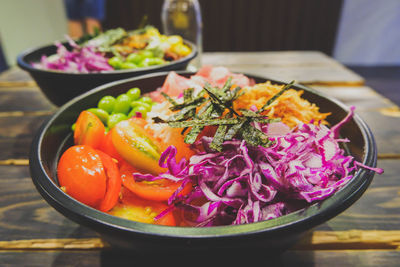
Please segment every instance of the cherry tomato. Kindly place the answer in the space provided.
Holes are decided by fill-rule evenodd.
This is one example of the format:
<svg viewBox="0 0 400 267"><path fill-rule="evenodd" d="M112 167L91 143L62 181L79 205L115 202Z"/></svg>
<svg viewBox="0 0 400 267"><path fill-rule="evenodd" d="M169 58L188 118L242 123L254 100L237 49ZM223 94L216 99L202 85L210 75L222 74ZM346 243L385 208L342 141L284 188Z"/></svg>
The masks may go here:
<svg viewBox="0 0 400 267"><path fill-rule="evenodd" d="M88 111L82 111L77 119L74 134L74 141L75 145L88 145L94 148L99 148L103 140L105 132L105 128L104 125L98 117L92 113Z"/></svg>
<svg viewBox="0 0 400 267"><path fill-rule="evenodd" d="M106 212L110 210L115 206L118 201L122 182L118 167L117 166L112 157L111 157L102 151L98 150L96 151L99 155L105 170L107 178L107 183L106 192L104 197L100 204L98 210Z"/></svg>
<svg viewBox="0 0 400 267"><path fill-rule="evenodd" d="M59 161L57 169L58 179L60 185L65 191L69 195L79 201L92 207L96 208L103 199L106 192L106 185L107 179L101 159L98 153L92 147L85 145L77 145L69 148L63 153Z"/></svg>
<svg viewBox="0 0 400 267"><path fill-rule="evenodd" d="M111 129L111 139L114 146L123 159L142 172L147 173L157 174L166 170L167 169L159 167L159 159L161 155L160 145L145 129L135 122L137 119L134 118L126 120L120 122Z"/></svg>
<svg viewBox="0 0 400 267"><path fill-rule="evenodd" d="M152 200L157 201L164 201L168 200L181 185L181 182L177 182L171 181L167 179L161 179L153 181L135 181L133 173L138 172L133 167L126 163L124 163L120 170L123 186L136 195L144 199ZM189 183L187 183L180 193L180 195L184 195L189 193L192 189L192 185Z"/></svg>
<svg viewBox="0 0 400 267"><path fill-rule="evenodd" d="M168 212L158 219L154 218L169 207L161 202L150 201L142 199L129 192L128 190L122 190L122 203L117 204L109 213L109 214L127 219L144 223L148 223L160 225L176 226L175 218L172 212Z"/></svg>
<svg viewBox="0 0 400 267"><path fill-rule="evenodd" d="M171 145L175 146L177 150L176 161L179 162L183 158L189 160L191 156L196 153L191 149L189 144L184 143L184 137L181 133L182 129L180 128L170 128L169 133L170 137L168 141L164 140L160 137L155 134L152 130L144 127L149 123L145 119L136 117L131 117L132 122L142 127L150 135L157 141L162 151L164 151Z"/></svg>
<svg viewBox="0 0 400 267"><path fill-rule="evenodd" d="M118 161L118 165L120 166L122 165L120 165L123 160L122 158L117 151L114 146L111 139L111 131L109 131L105 136L101 145L99 149Z"/></svg>

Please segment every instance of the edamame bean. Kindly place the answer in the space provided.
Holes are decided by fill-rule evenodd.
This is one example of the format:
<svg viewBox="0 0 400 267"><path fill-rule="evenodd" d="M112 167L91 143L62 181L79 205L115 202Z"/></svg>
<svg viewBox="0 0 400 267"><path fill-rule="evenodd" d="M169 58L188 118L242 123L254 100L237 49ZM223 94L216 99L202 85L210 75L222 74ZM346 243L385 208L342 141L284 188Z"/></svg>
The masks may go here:
<svg viewBox="0 0 400 267"><path fill-rule="evenodd" d="M125 120L128 118L125 114L121 113L113 113L115 114L111 114L108 118L107 125L109 129L113 128L118 122Z"/></svg>
<svg viewBox="0 0 400 267"><path fill-rule="evenodd" d="M123 62L119 57L115 56L113 57L108 60L108 64L112 66L113 68L118 69L122 66L121 65Z"/></svg>
<svg viewBox="0 0 400 267"><path fill-rule="evenodd" d="M138 100L144 103L148 103L146 104L152 105L153 103L152 99L151 98L147 96L144 96L142 97Z"/></svg>
<svg viewBox="0 0 400 267"><path fill-rule="evenodd" d="M135 107L141 106L145 107L147 111L150 111L151 109L151 105L142 101L132 101L131 104L132 109L137 108Z"/></svg>
<svg viewBox="0 0 400 267"><path fill-rule="evenodd" d="M104 124L106 124L108 120L109 115L107 111L104 110L99 108L91 108L86 111L88 111L96 115L103 123Z"/></svg>
<svg viewBox="0 0 400 267"><path fill-rule="evenodd" d="M137 87L133 88L131 88L126 94L130 97L131 101L133 101L139 99L139 98L141 94L141 92L139 88Z"/></svg>
<svg viewBox="0 0 400 267"><path fill-rule="evenodd" d="M116 100L113 111L111 112L116 113L121 113L128 114L128 113L130 109L130 105L131 101L130 97L126 94L120 94L116 99Z"/></svg>
<svg viewBox="0 0 400 267"><path fill-rule="evenodd" d="M131 53L131 55L130 53L126 59L127 62L130 62L135 64L139 64L140 62L143 58L143 56L137 53Z"/></svg>
<svg viewBox="0 0 400 267"><path fill-rule="evenodd" d="M98 108L99 108L106 111L106 112L111 113L113 111L116 101L116 99L112 96L104 96L98 103Z"/></svg>
<svg viewBox="0 0 400 267"><path fill-rule="evenodd" d="M151 65L158 65L163 64L166 62L163 59L155 57L151 58L146 59L148 60L148 64Z"/></svg>
<svg viewBox="0 0 400 267"><path fill-rule="evenodd" d="M142 58L150 58L154 57L154 55L152 51L148 50L142 50L138 52L140 56L141 54Z"/></svg>
<svg viewBox="0 0 400 267"><path fill-rule="evenodd" d="M137 105L139 106L134 107L129 114L128 117L137 116L137 113L140 112L142 117L142 118L146 118L147 117L147 113L148 111L146 107L142 105Z"/></svg>
<svg viewBox="0 0 400 267"><path fill-rule="evenodd" d="M131 62L123 62L121 65L121 69L132 69L137 68L137 65Z"/></svg>

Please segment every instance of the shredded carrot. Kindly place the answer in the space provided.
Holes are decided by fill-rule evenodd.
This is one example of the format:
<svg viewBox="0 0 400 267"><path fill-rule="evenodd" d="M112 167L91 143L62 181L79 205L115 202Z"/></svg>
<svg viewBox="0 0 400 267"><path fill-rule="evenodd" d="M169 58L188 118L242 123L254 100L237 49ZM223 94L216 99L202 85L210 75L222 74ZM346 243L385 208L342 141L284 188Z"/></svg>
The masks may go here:
<svg viewBox="0 0 400 267"><path fill-rule="evenodd" d="M316 124L320 123L327 124L325 120L330 113L323 113L319 112L319 107L300 97L305 92L301 90L299 91L290 88L279 97L268 107L265 110L262 114L267 116L270 118L280 118L282 122L293 128L300 123L309 123L312 121ZM234 104L234 109L248 109L254 105L259 109L272 97L282 89L284 85L271 84L271 81L257 84L251 87L247 87L243 88L245 93L236 100Z"/></svg>

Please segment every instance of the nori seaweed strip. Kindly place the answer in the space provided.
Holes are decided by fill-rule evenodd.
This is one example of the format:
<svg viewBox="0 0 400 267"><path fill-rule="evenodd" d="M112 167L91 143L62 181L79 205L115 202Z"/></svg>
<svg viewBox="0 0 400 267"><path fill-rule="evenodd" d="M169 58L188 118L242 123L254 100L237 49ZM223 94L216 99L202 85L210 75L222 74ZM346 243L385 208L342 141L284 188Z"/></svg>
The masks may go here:
<svg viewBox="0 0 400 267"><path fill-rule="evenodd" d="M189 130L185 137L185 142L190 144L194 143L205 126L218 126L216 132L210 145L211 148L217 151L221 151L223 142L231 139L239 134L249 145L256 146L260 145L265 146L271 143L267 135L252 125L252 122L263 123L269 123L275 121L279 121L279 119L271 119L260 114L262 112L285 91L293 85L294 81L284 86L280 91L267 101L267 103L259 110L255 112L250 110L242 109L240 114L233 109L233 101L243 94L242 88L238 87L232 88L231 78L229 78L222 88L212 87L210 84L206 83L202 91L195 96L193 88L186 89L183 94L183 103L179 104L172 99L166 96L167 100L173 104L170 110L179 110L166 121L159 118L154 118L154 122L163 122L174 128L183 128L182 134ZM229 110L228 114L222 116L226 110ZM198 106L199 109L196 114Z"/></svg>
<svg viewBox="0 0 400 267"><path fill-rule="evenodd" d="M196 141L197 137L201 132L204 128L204 126L193 126L185 137L184 142L189 144L193 144ZM211 103L208 103L202 107L199 111L197 115L192 116L197 119L202 119L209 118L211 113L213 112L213 107ZM183 133L185 132L183 131L182 131Z"/></svg>
<svg viewBox="0 0 400 267"><path fill-rule="evenodd" d="M232 107L231 105L227 105L222 101L218 98L217 94L211 91L214 89L206 85L204 88L210 96L210 100L214 100L213 102L222 106L228 109L234 114L237 116L240 116Z"/></svg>
<svg viewBox="0 0 400 267"><path fill-rule="evenodd" d="M180 121L192 117L189 115L193 113L191 113L193 110L194 112L197 107L196 105L191 105L183 108L178 112L172 115L168 121Z"/></svg>
<svg viewBox="0 0 400 267"><path fill-rule="evenodd" d="M246 124L247 120L243 120L239 123L231 126L227 132L224 138L224 140L230 140L240 131L244 124L245 122Z"/></svg>
<svg viewBox="0 0 400 267"><path fill-rule="evenodd" d="M291 81L290 83L285 85L280 91L267 101L267 103L256 112L261 113L270 105L281 95L293 85L295 81Z"/></svg>
<svg viewBox="0 0 400 267"><path fill-rule="evenodd" d="M258 113L251 110L244 109L240 109L240 113L241 112L243 116L251 118L255 118L266 117L265 115L262 115Z"/></svg>
<svg viewBox="0 0 400 267"><path fill-rule="evenodd" d="M188 102L192 101L193 97L194 88L189 88L185 90L184 90L183 94L184 100L184 102Z"/></svg>
<svg viewBox="0 0 400 267"><path fill-rule="evenodd" d="M173 128L196 127L194 126L197 126L202 127L212 125L233 125L238 123L241 121L237 118L233 118L227 119L222 118L220 119L204 119L202 120L198 119L183 121L167 121L168 125Z"/></svg>
<svg viewBox="0 0 400 267"><path fill-rule="evenodd" d="M220 152L222 151L222 145L224 141L225 137L225 134L228 128L228 125L220 125L217 129L217 130L210 144L210 148Z"/></svg>
<svg viewBox="0 0 400 267"><path fill-rule="evenodd" d="M267 136L261 131L251 126L249 121L247 121L243 126L240 131L241 135L245 141L249 144L253 146L257 146L261 145L264 146L269 144L270 142Z"/></svg>
<svg viewBox="0 0 400 267"><path fill-rule="evenodd" d="M184 139L184 142L188 144L193 144L196 140L198 136L203 129L205 127L194 126L196 127L192 127L190 131L187 134Z"/></svg>
<svg viewBox="0 0 400 267"><path fill-rule="evenodd" d="M172 98L167 94L165 92L161 92L161 93L168 102L169 102L174 106L178 105L178 103Z"/></svg>

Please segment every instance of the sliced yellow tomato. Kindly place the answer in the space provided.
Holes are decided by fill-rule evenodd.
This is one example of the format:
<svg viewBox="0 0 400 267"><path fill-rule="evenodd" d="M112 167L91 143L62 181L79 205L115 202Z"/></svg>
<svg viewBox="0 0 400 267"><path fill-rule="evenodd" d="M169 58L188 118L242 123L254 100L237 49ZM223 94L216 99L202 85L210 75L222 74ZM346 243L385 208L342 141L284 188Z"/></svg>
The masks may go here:
<svg viewBox="0 0 400 267"><path fill-rule="evenodd" d="M160 144L149 133L145 131L143 127L139 125L133 120L129 119L120 122L111 129L111 139L113 144L119 155L126 161L138 170L138 171L146 173L151 173L156 175L167 170L159 166L159 159L162 153Z"/></svg>
<svg viewBox="0 0 400 267"><path fill-rule="evenodd" d="M109 214L126 219L144 223L154 224L161 225L176 226L175 218L172 212L165 213L160 219L156 219L157 215L166 210L168 207L167 205L161 202L151 201L142 199L127 191L122 190L122 195L121 202L123 203L118 203L109 213Z"/></svg>

